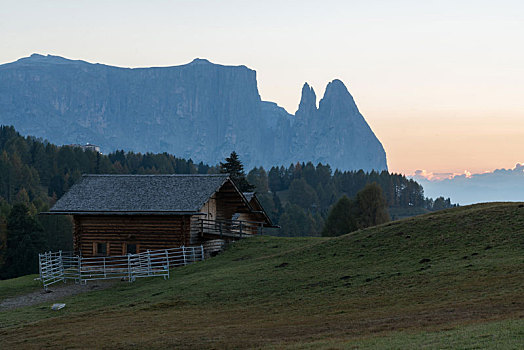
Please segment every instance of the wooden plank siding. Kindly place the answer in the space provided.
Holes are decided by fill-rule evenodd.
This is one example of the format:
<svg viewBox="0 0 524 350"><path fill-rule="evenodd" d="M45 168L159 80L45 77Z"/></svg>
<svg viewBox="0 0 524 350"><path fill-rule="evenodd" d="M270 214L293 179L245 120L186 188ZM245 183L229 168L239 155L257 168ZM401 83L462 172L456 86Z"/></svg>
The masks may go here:
<svg viewBox="0 0 524 350"><path fill-rule="evenodd" d="M126 244L136 244L137 253L145 251L177 247L190 244L190 215L114 215L84 216L74 215L74 222L75 226L74 233L74 250L86 257L97 255L97 243L107 244L107 255L121 255L126 254Z"/></svg>
<svg viewBox="0 0 524 350"><path fill-rule="evenodd" d="M202 244L204 240L203 241L202 230L202 225L200 221L199 220L201 216L197 215L193 215L191 218L190 225L190 245L195 245Z"/></svg>

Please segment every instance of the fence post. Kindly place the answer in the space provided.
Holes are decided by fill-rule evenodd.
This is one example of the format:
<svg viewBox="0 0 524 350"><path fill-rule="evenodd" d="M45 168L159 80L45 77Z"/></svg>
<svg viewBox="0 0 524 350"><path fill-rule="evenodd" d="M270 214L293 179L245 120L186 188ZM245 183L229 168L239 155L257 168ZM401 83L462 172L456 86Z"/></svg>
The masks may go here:
<svg viewBox="0 0 524 350"><path fill-rule="evenodd" d="M165 251L166 255L167 271L167 277L169 280L170 275L169 264L169 256L167 248Z"/></svg>
<svg viewBox="0 0 524 350"><path fill-rule="evenodd" d="M103 257L103 266L104 278L106 278L107 277L106 272L106 257Z"/></svg>
<svg viewBox="0 0 524 350"><path fill-rule="evenodd" d="M219 222L219 227L220 239L224 238L222 236L222 222Z"/></svg>
<svg viewBox="0 0 524 350"><path fill-rule="evenodd" d="M66 281L64 277L64 267L62 255L62 250L59 250L59 259L58 257L59 265L60 277L63 281L63 283L66 283Z"/></svg>
<svg viewBox="0 0 524 350"><path fill-rule="evenodd" d="M240 221L239 229L240 239L242 238L242 221Z"/></svg>
<svg viewBox="0 0 524 350"><path fill-rule="evenodd" d="M201 259L203 262L204 258L204 249L203 245L199 246L201 247Z"/></svg>
<svg viewBox="0 0 524 350"><path fill-rule="evenodd" d="M78 257L78 279L80 284L82 283L81 266L81 257L80 255L76 256Z"/></svg>
<svg viewBox="0 0 524 350"><path fill-rule="evenodd" d="M42 254L39 253L39 273L41 281L43 282L42 269Z"/></svg>
<svg viewBox="0 0 524 350"><path fill-rule="evenodd" d="M147 252L148 266L148 276L151 276L152 275L151 258L150 250L148 248Z"/></svg>
<svg viewBox="0 0 524 350"><path fill-rule="evenodd" d="M130 254L127 255L128 259L128 281L131 282L131 274L132 276L131 267L130 258Z"/></svg>
<svg viewBox="0 0 524 350"><path fill-rule="evenodd" d="M187 264L186 259L185 246L182 246L183 256L184 262L184 266L188 265Z"/></svg>

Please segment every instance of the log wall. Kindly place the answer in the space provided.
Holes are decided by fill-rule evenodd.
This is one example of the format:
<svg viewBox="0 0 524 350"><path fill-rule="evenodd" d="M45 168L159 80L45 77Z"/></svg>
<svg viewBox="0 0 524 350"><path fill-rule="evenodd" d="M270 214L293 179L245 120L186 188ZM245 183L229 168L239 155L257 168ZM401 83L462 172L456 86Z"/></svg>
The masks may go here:
<svg viewBox="0 0 524 350"><path fill-rule="evenodd" d="M190 216L175 215L171 216L157 215L127 216L121 215L109 216L74 216L75 227L74 232L74 246L75 252L80 253L85 257L97 255L97 243L106 244L107 255L125 255L127 251L127 243L136 245L137 253L145 251L177 247L190 244Z"/></svg>

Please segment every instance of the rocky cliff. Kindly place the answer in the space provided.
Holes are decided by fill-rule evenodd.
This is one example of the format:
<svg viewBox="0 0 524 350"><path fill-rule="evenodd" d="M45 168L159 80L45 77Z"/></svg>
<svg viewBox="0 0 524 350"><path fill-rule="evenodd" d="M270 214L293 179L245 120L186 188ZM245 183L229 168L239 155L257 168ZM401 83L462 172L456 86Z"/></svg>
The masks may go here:
<svg viewBox="0 0 524 350"><path fill-rule="evenodd" d="M214 64L204 59L196 59L189 64L171 67L130 69L70 60L55 56L34 55L0 66L0 124L14 125L20 132L44 138L54 143L63 144L88 142L100 145L104 153L119 149L147 152L169 152L177 156L213 164L225 158L232 150L236 150L248 169L254 166L288 165L293 162L306 161L329 163L332 167L345 170L362 169L387 170L386 156L382 146L360 113L353 99L342 82L336 79L329 84L317 109L315 91L305 83L300 104L295 115L291 115L274 103L261 100L257 87L256 72L244 66L226 66Z"/></svg>

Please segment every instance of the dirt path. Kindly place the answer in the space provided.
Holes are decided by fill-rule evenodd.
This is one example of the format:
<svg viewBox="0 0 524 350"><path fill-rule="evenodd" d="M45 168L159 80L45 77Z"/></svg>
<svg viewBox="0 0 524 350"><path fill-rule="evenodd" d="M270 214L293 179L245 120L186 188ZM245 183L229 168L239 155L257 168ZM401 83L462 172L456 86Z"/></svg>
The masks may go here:
<svg viewBox="0 0 524 350"><path fill-rule="evenodd" d="M105 289L119 282L116 281L98 281L100 282L83 285L72 283L58 283L49 287L48 291L40 290L26 294L10 298L5 299L0 302L0 311L8 310L28 306L49 302L53 302L69 296L91 291Z"/></svg>

